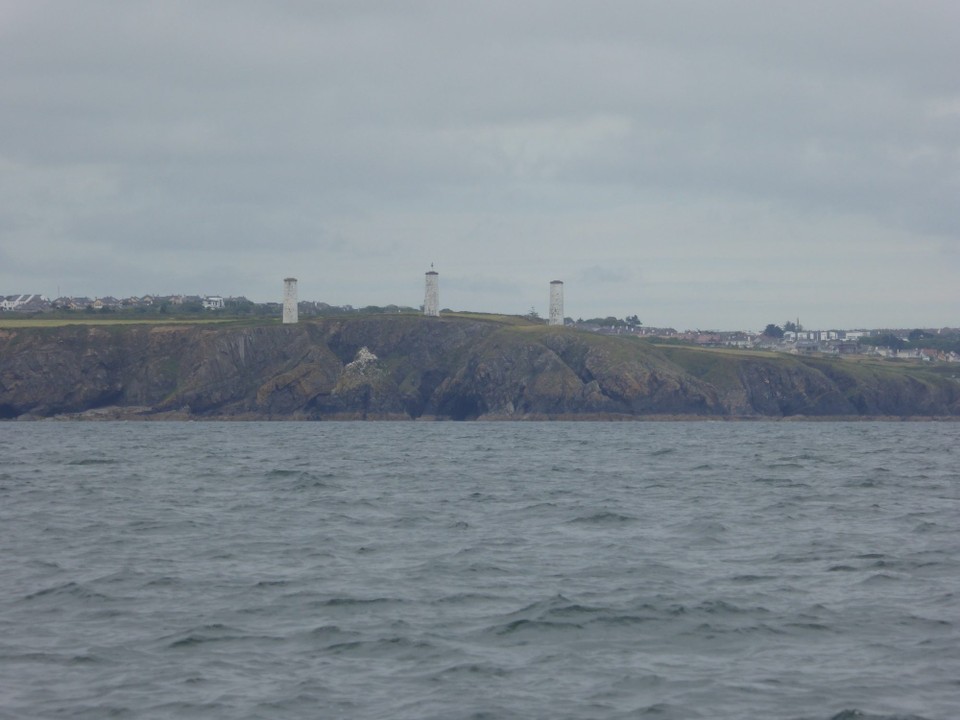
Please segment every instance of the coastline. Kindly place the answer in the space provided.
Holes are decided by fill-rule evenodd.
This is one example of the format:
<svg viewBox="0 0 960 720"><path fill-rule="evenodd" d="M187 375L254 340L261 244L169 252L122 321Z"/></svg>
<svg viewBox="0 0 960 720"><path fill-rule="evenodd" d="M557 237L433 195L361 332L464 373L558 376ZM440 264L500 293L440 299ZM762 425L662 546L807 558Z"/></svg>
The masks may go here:
<svg viewBox="0 0 960 720"><path fill-rule="evenodd" d="M45 416L25 415L0 421L5 422L328 422L397 422L420 423L443 422L491 423L564 422L666 422L670 423L705 422L749 423L832 422L928 422L933 423L960 422L960 417L939 415L791 415L787 416L733 415L657 414L633 415L622 413L570 413L554 414L534 413L519 415L490 414L464 420L434 415L426 415L415 418L398 413L337 413L315 418L304 413L281 414L247 413L195 415L183 410L159 410L149 407L110 406L91 409L81 412Z"/></svg>

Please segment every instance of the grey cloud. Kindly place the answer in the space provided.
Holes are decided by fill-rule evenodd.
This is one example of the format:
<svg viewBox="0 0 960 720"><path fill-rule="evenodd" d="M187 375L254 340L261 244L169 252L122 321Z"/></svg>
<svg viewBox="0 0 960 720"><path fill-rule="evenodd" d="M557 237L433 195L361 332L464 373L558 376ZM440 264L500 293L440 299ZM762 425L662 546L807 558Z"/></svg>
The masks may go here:
<svg viewBox="0 0 960 720"><path fill-rule="evenodd" d="M121 273L133 283L164 273L172 284L231 274L228 285L265 300L278 293L270 273L288 274L287 262L314 269L318 299L356 304L418 303L417 276L431 259L443 260L445 291L478 309L526 311L530 304L544 305L540 284L554 276L570 277L584 316L638 311L635 277L705 278L746 263L756 276L776 276L783 262L843 266L853 278L866 253L876 279L944 283L957 268L960 174L960 7L952 2L769 3L756 1L663 3L495 2L481 4L305 2L120 3L92 0L84 4L27 2L10 11L0 32L0 206L0 239L9 261L0 270L0 286L17 292L22 278L42 278L42 261L27 269L10 244L35 243L38 254L106 247L101 282L89 267L89 282L105 286ZM641 297L685 321L737 326L746 307L730 287L697 281L678 294ZM857 303L857 296L873 297L872 285L852 279L842 292L784 280L792 302L831 303L847 315L904 313L904 300ZM921 297L907 311L947 325L950 313ZM940 261L925 279L917 267Z"/></svg>
<svg viewBox="0 0 960 720"><path fill-rule="evenodd" d="M620 284L635 281L634 274L621 268L611 267L602 267L597 265L593 265L582 269L577 273L576 280L586 286L591 286L603 284Z"/></svg>

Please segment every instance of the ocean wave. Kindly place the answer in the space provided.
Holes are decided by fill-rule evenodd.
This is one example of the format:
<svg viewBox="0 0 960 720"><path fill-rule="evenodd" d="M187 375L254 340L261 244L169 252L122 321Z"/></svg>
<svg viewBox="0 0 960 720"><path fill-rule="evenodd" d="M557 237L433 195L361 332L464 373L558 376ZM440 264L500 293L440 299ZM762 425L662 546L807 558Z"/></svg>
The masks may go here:
<svg viewBox="0 0 960 720"><path fill-rule="evenodd" d="M602 511L587 515L579 516L568 521L568 523L575 524L592 524L603 525L627 523L638 521L636 517L615 512L609 511Z"/></svg>
<svg viewBox="0 0 960 720"><path fill-rule="evenodd" d="M425 661L430 654L438 649L437 645L428 641L401 636L391 636L362 640L349 641L331 644L325 648L325 652L336 655L352 655L382 659L386 657L398 657L417 658L420 662Z"/></svg>
<svg viewBox="0 0 960 720"><path fill-rule="evenodd" d="M863 711L856 709L846 709L830 717L829 720L931 720L928 718L921 716L909 714L905 715L899 714L876 714Z"/></svg>
<svg viewBox="0 0 960 720"><path fill-rule="evenodd" d="M86 601L108 601L112 599L110 596L93 590L88 584L69 581L64 583L60 583L34 592L24 596L23 600L30 601L34 601L47 598L62 596L68 596L75 599L80 599Z"/></svg>
<svg viewBox="0 0 960 720"><path fill-rule="evenodd" d="M246 642L256 646L262 645L266 643L283 641L282 637L275 635L248 632L240 628L220 623L213 623L195 627L183 632L160 639L167 649L182 649L210 643L225 643Z"/></svg>
<svg viewBox="0 0 960 720"><path fill-rule="evenodd" d="M90 458L81 458L69 461L65 464L72 466L110 465L115 465L120 463L120 460L113 458L102 458L92 457Z"/></svg>
<svg viewBox="0 0 960 720"><path fill-rule="evenodd" d="M352 597L335 597L316 603L321 606L332 607L366 607L378 605L401 604L405 602L403 599L383 596L385 597L358 598Z"/></svg>
<svg viewBox="0 0 960 720"><path fill-rule="evenodd" d="M561 630L566 631L573 629L583 629L582 625L572 622L563 622L540 620L519 619L507 623L490 627L488 631L498 635L510 635L521 632L531 632L539 634L545 631Z"/></svg>

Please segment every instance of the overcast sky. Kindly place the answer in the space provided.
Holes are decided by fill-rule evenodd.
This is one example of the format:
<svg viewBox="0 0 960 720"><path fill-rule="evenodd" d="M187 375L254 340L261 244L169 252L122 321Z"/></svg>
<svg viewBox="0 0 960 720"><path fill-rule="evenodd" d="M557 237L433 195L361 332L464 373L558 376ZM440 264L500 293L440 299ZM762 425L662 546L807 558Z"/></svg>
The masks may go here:
<svg viewBox="0 0 960 720"><path fill-rule="evenodd" d="M0 294L35 292L54 295L221 294L280 301L284 276L299 277L299 298L341 305L423 304L424 274L432 262L440 275L441 308L546 315L550 280L564 280L566 316L638 315L644 324L679 328L756 329L798 317L807 328L960 326L960 2L895 0L523 2L252 0L0 0Z"/></svg>

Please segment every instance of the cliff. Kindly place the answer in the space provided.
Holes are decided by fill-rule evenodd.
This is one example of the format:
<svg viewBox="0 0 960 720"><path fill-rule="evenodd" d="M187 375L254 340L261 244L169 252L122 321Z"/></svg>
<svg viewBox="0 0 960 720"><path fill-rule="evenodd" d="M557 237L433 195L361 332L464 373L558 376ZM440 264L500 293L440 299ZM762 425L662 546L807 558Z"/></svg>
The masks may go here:
<svg viewBox="0 0 960 720"><path fill-rule="evenodd" d="M609 337L506 319L467 317L428 318L399 315L317 320L293 325L274 324L70 326L0 330L0 418L63 416L97 411L113 417L293 418L488 418L673 416L781 417L792 416L960 416L960 384L952 377L921 368L767 354L701 350L677 346L662 347L634 338Z"/></svg>

